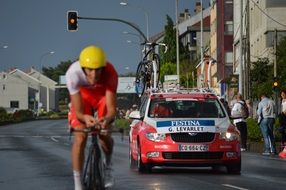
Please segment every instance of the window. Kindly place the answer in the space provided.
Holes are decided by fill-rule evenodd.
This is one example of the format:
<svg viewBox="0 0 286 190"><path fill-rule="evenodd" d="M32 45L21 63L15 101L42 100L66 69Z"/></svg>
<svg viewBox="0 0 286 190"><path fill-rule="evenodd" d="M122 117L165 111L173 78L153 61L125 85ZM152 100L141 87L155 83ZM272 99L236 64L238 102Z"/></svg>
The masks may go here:
<svg viewBox="0 0 286 190"><path fill-rule="evenodd" d="M152 99L151 103L148 116L152 118L156 117L157 118L171 117L174 118L216 118L220 117L221 118L226 116L226 115L217 100L205 100L201 101L197 100L187 100L189 99L183 100L170 100L162 99L158 98L160 99ZM162 113L160 114L156 114L155 111L159 111ZM161 106L163 107L158 107Z"/></svg>
<svg viewBox="0 0 286 190"><path fill-rule="evenodd" d="M7 75L4 73L2 76L3 79L7 79Z"/></svg>
<svg viewBox="0 0 286 190"><path fill-rule="evenodd" d="M233 60L233 52L226 52L225 55L225 63L226 65L231 64L232 64Z"/></svg>
<svg viewBox="0 0 286 190"><path fill-rule="evenodd" d="M10 101L10 107L13 108L19 108L19 101Z"/></svg>
<svg viewBox="0 0 286 190"><path fill-rule="evenodd" d="M233 34L233 21L226 21L225 24L225 28L224 26L225 32L224 30L225 34L229 34L229 35Z"/></svg>

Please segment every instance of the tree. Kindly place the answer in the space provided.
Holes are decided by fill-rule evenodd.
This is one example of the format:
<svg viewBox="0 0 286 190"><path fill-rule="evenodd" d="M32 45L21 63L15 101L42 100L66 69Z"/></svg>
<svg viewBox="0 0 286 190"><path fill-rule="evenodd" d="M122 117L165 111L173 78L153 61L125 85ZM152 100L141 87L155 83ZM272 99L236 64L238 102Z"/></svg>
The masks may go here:
<svg viewBox="0 0 286 190"><path fill-rule="evenodd" d="M259 98L262 92L269 96L272 95L272 91L273 71L273 64L270 64L268 58L259 58L256 62L252 62L252 69L250 70L250 74L252 90L252 97L255 98L259 99Z"/></svg>
<svg viewBox="0 0 286 190"><path fill-rule="evenodd" d="M286 89L286 56L286 37L285 37L283 38L282 38L277 47L277 76L280 83L280 89Z"/></svg>
<svg viewBox="0 0 286 190"><path fill-rule="evenodd" d="M61 75L65 75L66 72L69 67L72 63L72 61L68 60L70 61L62 62L60 64L53 68L54 67L43 67L43 74L53 80L57 82L59 82L59 79Z"/></svg>
<svg viewBox="0 0 286 190"><path fill-rule="evenodd" d="M164 82L164 76L167 75L175 75L176 73L176 65L172 63L168 62L169 63L162 64L160 68L160 81L163 82Z"/></svg>
<svg viewBox="0 0 286 190"><path fill-rule="evenodd" d="M167 15L166 14L167 20L167 25L165 25L165 33L164 37L163 42L164 43L168 46L168 51L165 55L163 52L163 50L160 51L161 57L161 62L162 64L167 63L176 63L176 31L174 28L174 24L171 18Z"/></svg>
<svg viewBox="0 0 286 190"><path fill-rule="evenodd" d="M176 30L173 22L171 18L167 15L166 14L167 19L167 23L165 26L165 35L163 41L168 47L168 53L164 54L162 49L160 50L161 62L160 76L160 80L162 83L164 79L164 75L168 75L177 74L176 69L177 71L176 58ZM193 80L192 79L192 74L195 68L194 69L194 64L190 63L188 48L189 47L184 47L184 46L179 40L180 68L180 81L182 85L187 86L192 85Z"/></svg>

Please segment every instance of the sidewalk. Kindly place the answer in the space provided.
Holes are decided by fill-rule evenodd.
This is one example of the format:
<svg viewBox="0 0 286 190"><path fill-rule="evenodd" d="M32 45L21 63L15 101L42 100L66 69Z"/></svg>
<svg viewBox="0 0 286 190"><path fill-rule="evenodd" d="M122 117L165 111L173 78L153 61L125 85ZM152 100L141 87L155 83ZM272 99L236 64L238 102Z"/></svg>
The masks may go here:
<svg viewBox="0 0 286 190"><path fill-rule="evenodd" d="M264 142L249 142L247 143L248 151L251 152L260 153L264 152ZM276 146L277 154L282 151L281 147L280 146L280 142L276 142Z"/></svg>
<svg viewBox="0 0 286 190"><path fill-rule="evenodd" d="M253 152L262 153L264 150L264 143L262 142L249 142L247 143L248 151ZM277 152L280 152L280 142L276 142L276 148Z"/></svg>

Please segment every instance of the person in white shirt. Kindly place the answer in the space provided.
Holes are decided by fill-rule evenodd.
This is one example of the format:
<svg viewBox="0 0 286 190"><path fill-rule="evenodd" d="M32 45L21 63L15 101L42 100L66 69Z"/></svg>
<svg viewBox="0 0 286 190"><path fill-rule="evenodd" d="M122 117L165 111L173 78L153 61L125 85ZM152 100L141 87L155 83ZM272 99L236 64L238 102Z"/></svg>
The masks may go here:
<svg viewBox="0 0 286 190"><path fill-rule="evenodd" d="M242 95L240 94L238 94L234 97L236 97L236 101L233 106L231 110L231 115L235 118L233 121L233 122L236 126L240 132L241 142L241 151L246 151L247 147L247 125L246 120L242 117L241 113L244 105L245 105L245 100L244 102Z"/></svg>

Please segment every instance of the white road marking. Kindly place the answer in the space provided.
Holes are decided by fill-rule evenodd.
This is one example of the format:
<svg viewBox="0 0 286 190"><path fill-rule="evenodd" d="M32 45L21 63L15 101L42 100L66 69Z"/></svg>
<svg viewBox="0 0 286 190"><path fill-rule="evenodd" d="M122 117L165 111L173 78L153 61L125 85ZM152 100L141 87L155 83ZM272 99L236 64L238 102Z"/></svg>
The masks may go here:
<svg viewBox="0 0 286 190"><path fill-rule="evenodd" d="M55 142L59 142L59 140L55 139L59 137L60 136L52 136L51 139L52 140Z"/></svg>
<svg viewBox="0 0 286 190"><path fill-rule="evenodd" d="M244 188L232 185L228 184L222 184L222 186L224 186L236 189L243 190L250 190L245 188Z"/></svg>

